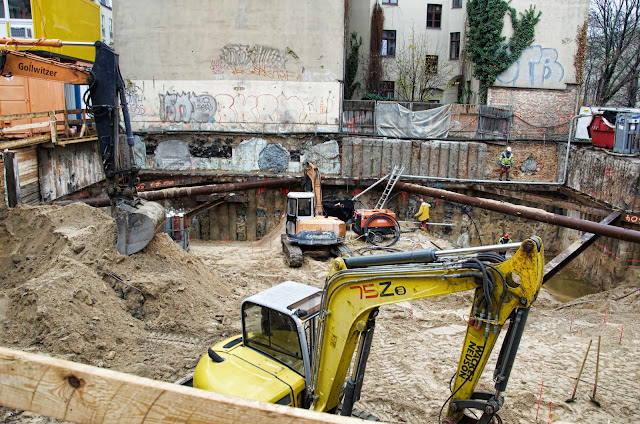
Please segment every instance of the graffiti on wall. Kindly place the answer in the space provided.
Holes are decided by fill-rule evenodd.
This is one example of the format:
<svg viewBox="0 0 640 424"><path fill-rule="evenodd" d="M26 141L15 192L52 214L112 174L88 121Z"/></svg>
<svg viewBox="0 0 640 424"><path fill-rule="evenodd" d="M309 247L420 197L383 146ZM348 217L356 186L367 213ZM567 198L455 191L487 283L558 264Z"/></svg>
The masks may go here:
<svg viewBox="0 0 640 424"><path fill-rule="evenodd" d="M143 115L147 112L143 101L144 99L143 90L134 83L125 89L125 93L128 107L130 115Z"/></svg>
<svg viewBox="0 0 640 424"><path fill-rule="evenodd" d="M292 96L267 94L246 96L241 94L220 94L213 96L207 94L197 95L193 93L168 93L159 95L160 103L160 120L164 122L177 122L186 123L190 122L209 123L217 122L224 123L274 123L293 124L313 122L318 123L326 123L329 115L334 110L335 96L330 92L326 98L317 97L305 102L298 96Z"/></svg>
<svg viewBox="0 0 640 424"><path fill-rule="evenodd" d="M298 73L287 70L286 63L290 56L298 58L296 54L288 48L283 50L261 45L254 45L230 44L223 47L219 59L212 60L210 68L215 75L233 74L231 75L243 74L261 76L269 79L284 80L297 80L300 78Z"/></svg>
<svg viewBox="0 0 640 424"><path fill-rule="evenodd" d="M564 77L564 69L558 61L558 53L556 49L550 48L543 48L539 45L535 45L528 48L524 51L519 59L497 78L502 83L522 86L524 85L532 87L544 87L561 83Z"/></svg>
<svg viewBox="0 0 640 424"><path fill-rule="evenodd" d="M215 98L207 94L198 95L191 93L172 94L168 93L159 95L160 105L160 120L167 122L197 122L204 123L209 122L214 123L217 106Z"/></svg>

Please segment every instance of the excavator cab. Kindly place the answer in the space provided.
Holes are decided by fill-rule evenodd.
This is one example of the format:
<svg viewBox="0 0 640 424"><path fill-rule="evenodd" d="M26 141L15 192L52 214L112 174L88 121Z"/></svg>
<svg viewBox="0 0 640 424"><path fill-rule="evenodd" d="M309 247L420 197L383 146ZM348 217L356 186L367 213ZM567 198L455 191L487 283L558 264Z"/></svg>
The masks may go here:
<svg viewBox="0 0 640 424"><path fill-rule="evenodd" d="M290 241L304 245L334 245L343 241L346 233L346 224L334 217L314 216L314 193L310 192L289 192L287 198L287 212L286 233Z"/></svg>
<svg viewBox="0 0 640 424"><path fill-rule="evenodd" d="M284 405L307 408L311 405L310 392L312 353L317 342L316 338L322 293L320 289L291 281L284 282L245 299L242 304L242 336L225 340L212 347L201 359L196 367L193 379L194 387L238 396L247 397L247 387L251 387L250 398Z"/></svg>

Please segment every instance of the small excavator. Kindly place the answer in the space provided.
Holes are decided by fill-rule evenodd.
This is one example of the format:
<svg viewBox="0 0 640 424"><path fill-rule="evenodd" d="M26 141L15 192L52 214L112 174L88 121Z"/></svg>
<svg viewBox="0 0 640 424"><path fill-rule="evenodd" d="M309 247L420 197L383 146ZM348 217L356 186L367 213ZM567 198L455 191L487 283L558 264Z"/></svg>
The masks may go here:
<svg viewBox="0 0 640 424"><path fill-rule="evenodd" d="M116 249L120 254L130 255L143 249L161 229L165 221L165 212L163 207L157 203L144 201L137 196L136 189L139 169L135 162L133 151L134 141L126 99L124 82L120 72L118 55L104 43L99 41L94 44L96 52L94 65L90 68L46 58L24 51L5 48L0 51L0 75L7 77L20 76L59 81L70 84L90 86L85 97L88 110L94 117L97 132L102 163L107 185L106 191L111 201L112 211L117 227L117 242ZM40 39L0 38L0 45L62 47L62 45L89 45L92 43L76 42L64 42L54 39ZM126 134L120 135L121 112Z"/></svg>
<svg viewBox="0 0 640 424"><path fill-rule="evenodd" d="M303 262L303 251L318 251L329 252L335 256L343 256L352 254L351 249L344 244L346 233L346 223L335 217L325 217L322 204L321 179L321 174L319 170L313 163L307 162L305 166L305 192L291 192L287 193L286 232L281 236L282 248L286 263L291 267L301 267Z"/></svg>
<svg viewBox="0 0 640 424"><path fill-rule="evenodd" d="M331 267L323 290L289 280L245 299L241 304L242 334L222 341L208 349L197 365L193 377L193 387L236 396L347 416L352 415L354 403L359 400L368 356L371 349L376 317L380 306L475 290L459 362L452 383L445 423L477 422L483 424L492 422L505 401L503 397L530 309L542 285L544 263L543 244L537 236L508 246L519 250L508 260L497 254L505 245L447 250L432 249L367 256L336 258ZM495 392L474 391L506 321L510 321L497 361L493 376Z"/></svg>

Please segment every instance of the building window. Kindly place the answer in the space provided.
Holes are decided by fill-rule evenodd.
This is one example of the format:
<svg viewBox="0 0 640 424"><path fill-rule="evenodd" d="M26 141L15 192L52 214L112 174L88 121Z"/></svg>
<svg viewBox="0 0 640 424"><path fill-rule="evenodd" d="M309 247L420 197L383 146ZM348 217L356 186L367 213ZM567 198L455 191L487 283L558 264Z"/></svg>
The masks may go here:
<svg viewBox="0 0 640 424"><path fill-rule="evenodd" d="M396 5L398 4L398 0L382 0L382 4L392 5Z"/></svg>
<svg viewBox="0 0 640 424"><path fill-rule="evenodd" d="M427 28L441 28L441 19L442 5L438 4L428 4L427 9Z"/></svg>
<svg viewBox="0 0 640 424"><path fill-rule="evenodd" d="M113 39L113 23L112 18L109 18L109 29L110 39Z"/></svg>
<svg viewBox="0 0 640 424"><path fill-rule="evenodd" d="M390 56L394 57L396 48L396 30L383 30L381 56Z"/></svg>
<svg viewBox="0 0 640 424"><path fill-rule="evenodd" d="M426 56L425 69L425 73L428 74L437 74L438 72L438 56L436 55L428 55Z"/></svg>
<svg viewBox="0 0 640 424"><path fill-rule="evenodd" d="M9 17L13 19L32 19L31 11L31 7L30 0L8 0L9 12Z"/></svg>
<svg viewBox="0 0 640 424"><path fill-rule="evenodd" d="M388 98L389 99L393 99L394 97L395 84L394 81L380 81L379 86L379 92L378 94L382 97Z"/></svg>
<svg viewBox="0 0 640 424"><path fill-rule="evenodd" d="M462 0L452 0L452 8L462 8Z"/></svg>
<svg viewBox="0 0 640 424"><path fill-rule="evenodd" d="M105 19L105 15L101 15L101 25L102 35L103 37L106 35L106 31L105 24L106 26Z"/></svg>
<svg viewBox="0 0 640 424"><path fill-rule="evenodd" d="M448 57L452 60L456 60L459 59L460 55L460 32L452 32L454 33L450 33L450 57Z"/></svg>

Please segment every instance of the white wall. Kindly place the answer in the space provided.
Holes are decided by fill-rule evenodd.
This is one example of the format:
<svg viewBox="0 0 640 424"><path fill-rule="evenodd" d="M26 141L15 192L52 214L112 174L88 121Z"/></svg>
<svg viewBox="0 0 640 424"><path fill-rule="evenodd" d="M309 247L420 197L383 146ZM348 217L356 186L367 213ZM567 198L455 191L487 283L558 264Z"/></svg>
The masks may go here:
<svg viewBox="0 0 640 424"><path fill-rule="evenodd" d="M273 131L338 131L344 55L344 2L336 0L318 1L285 0L270 2L255 0L219 0L215 2L155 0L127 0L114 4L115 48L120 55L120 67L129 87L128 93L134 116L134 129Z"/></svg>
<svg viewBox="0 0 640 424"><path fill-rule="evenodd" d="M546 0L535 0L535 10L543 13L535 27L535 40L530 48L525 50L518 61L502 74L498 78L494 85L528 88L565 89L567 84L575 84L576 80L573 62L577 48L576 39L578 31L588 16L589 0L574 0L568 1ZM519 13L529 9L532 0L512 0L511 4ZM504 33L508 38L512 32L510 22L507 16Z"/></svg>

